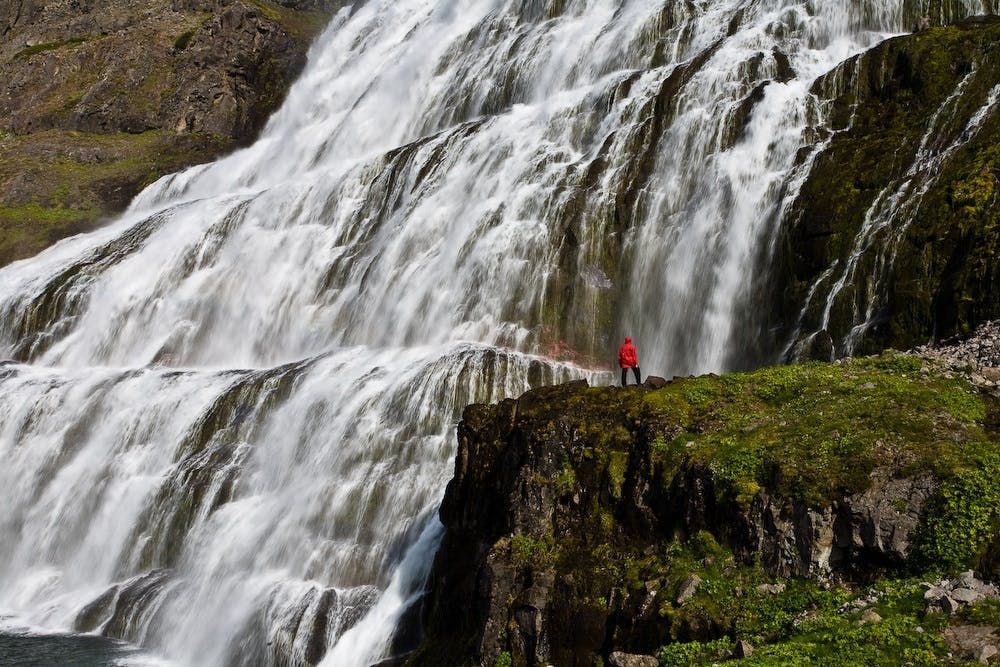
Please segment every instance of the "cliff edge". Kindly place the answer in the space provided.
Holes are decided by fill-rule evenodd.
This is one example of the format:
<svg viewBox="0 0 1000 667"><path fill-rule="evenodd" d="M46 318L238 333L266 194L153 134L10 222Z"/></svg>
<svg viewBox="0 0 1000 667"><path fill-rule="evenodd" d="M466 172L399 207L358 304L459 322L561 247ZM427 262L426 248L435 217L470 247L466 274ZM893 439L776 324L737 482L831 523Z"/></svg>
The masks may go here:
<svg viewBox="0 0 1000 667"><path fill-rule="evenodd" d="M589 387L582 382L531 391L517 400L468 407L459 428L459 454L440 514L447 530L434 566L424 610L426 637L409 664L556 665L710 664L729 657L750 664L933 664L992 644L1000 610L988 580L999 574L1000 476L1000 401L995 388L977 388L964 376L930 359L888 352L873 358L772 368L744 374L689 378L637 388ZM990 629L978 644L960 650L951 635L974 626ZM966 585L950 578L965 571Z"/></svg>

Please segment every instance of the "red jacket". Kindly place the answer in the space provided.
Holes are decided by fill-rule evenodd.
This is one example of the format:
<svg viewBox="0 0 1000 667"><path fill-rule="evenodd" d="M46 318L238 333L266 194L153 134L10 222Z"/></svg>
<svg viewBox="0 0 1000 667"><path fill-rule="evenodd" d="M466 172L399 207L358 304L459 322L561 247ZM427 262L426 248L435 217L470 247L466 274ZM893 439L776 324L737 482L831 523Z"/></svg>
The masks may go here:
<svg viewBox="0 0 1000 667"><path fill-rule="evenodd" d="M619 363L622 368L630 368L638 366L637 352L635 346L633 345L630 337L626 337L624 342L619 351Z"/></svg>

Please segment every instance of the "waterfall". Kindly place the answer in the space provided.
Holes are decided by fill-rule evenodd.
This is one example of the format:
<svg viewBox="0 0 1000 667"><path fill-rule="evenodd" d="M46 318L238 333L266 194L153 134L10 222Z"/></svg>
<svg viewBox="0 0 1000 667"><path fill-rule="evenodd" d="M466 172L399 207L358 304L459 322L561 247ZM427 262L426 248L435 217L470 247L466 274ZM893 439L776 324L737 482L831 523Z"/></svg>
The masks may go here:
<svg viewBox="0 0 1000 667"><path fill-rule="evenodd" d="M39 628L99 632L140 645L176 664L368 664L392 652L394 629L419 594L440 530L435 513L453 464L455 426L465 404L514 396L533 386L583 377L602 382L622 333L637 339L644 370L667 374L722 370L755 361L742 329L756 262L809 163L799 153L818 149L806 130L823 111L810 92L812 81L846 59L913 25L928 3L902 0L370 0L341 11L313 47L306 70L255 144L218 161L161 179L141 194L117 221L0 270L0 382L0 613Z"/></svg>

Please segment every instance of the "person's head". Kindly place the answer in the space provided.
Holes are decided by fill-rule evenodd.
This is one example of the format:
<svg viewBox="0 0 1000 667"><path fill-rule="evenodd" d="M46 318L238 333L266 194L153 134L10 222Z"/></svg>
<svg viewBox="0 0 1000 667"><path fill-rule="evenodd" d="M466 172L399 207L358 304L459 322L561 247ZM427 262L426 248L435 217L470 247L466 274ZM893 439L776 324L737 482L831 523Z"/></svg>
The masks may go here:
<svg viewBox="0 0 1000 667"><path fill-rule="evenodd" d="M625 343L628 344L632 343L632 340L630 336L626 336L625 339Z"/></svg>

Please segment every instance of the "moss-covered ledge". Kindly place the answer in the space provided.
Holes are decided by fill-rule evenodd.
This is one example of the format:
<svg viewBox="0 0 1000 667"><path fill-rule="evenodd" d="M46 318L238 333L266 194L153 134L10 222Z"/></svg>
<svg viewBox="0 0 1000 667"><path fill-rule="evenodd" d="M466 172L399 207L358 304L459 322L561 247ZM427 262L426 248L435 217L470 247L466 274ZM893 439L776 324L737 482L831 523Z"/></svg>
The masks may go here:
<svg viewBox="0 0 1000 667"><path fill-rule="evenodd" d="M661 655L662 664L695 664L716 659L737 637L754 642L758 661L767 655L793 657L802 664L840 654L859 661L822 664L928 664L949 652L942 635L950 620L925 616L920 578L974 567L989 577L998 574L993 556L1000 513L1000 443L997 399L975 389L968 381L916 357L889 353L874 358L764 369L752 373L679 379L660 389L590 388L584 382L542 389L497 405L468 407L459 429L459 454L440 514L447 530L435 564L425 608L426 637L412 664L599 664L615 651ZM849 604L871 594L884 624L859 626L862 607Z"/></svg>

